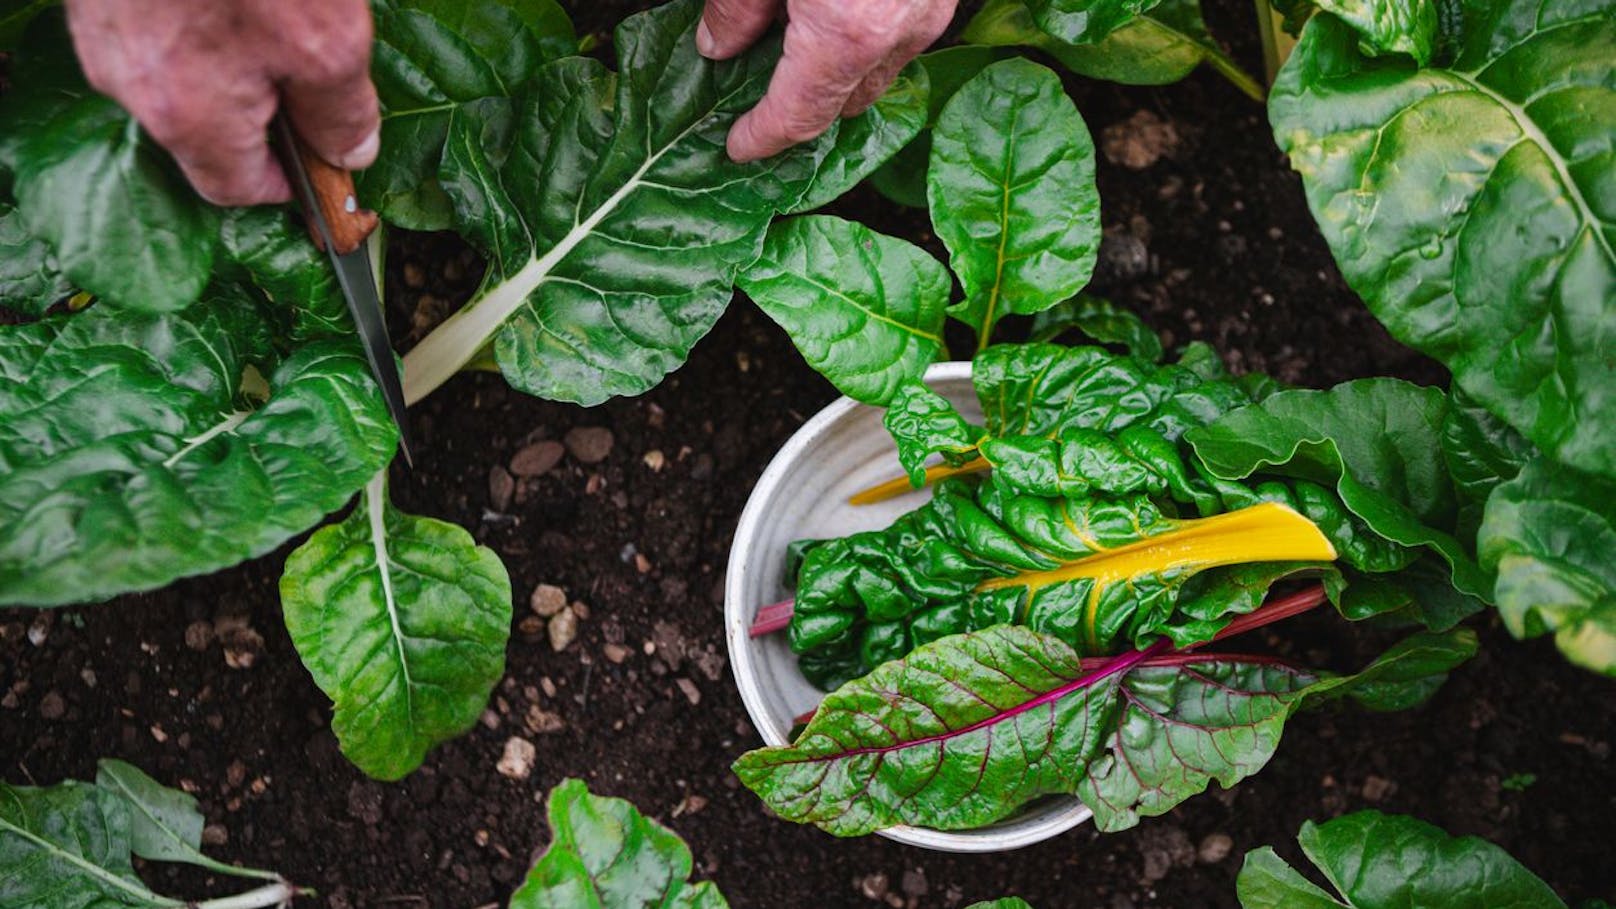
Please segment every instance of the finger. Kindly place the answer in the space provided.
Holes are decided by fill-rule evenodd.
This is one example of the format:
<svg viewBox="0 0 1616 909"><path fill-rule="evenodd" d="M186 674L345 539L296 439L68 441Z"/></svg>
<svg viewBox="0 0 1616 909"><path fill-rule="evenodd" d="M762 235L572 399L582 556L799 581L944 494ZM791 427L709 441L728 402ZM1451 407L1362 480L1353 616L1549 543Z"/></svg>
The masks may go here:
<svg viewBox="0 0 1616 909"><path fill-rule="evenodd" d="M740 53L753 44L769 27L779 9L779 0L707 0L696 34L697 49L703 56L716 60L728 59Z"/></svg>
<svg viewBox="0 0 1616 909"><path fill-rule="evenodd" d="M851 117L862 113L875 103L890 87L909 58L895 53L869 72L849 96L840 113L844 117Z"/></svg>
<svg viewBox="0 0 1616 909"><path fill-rule="evenodd" d="M374 162L379 148L380 113L377 92L369 77L369 28L363 37L357 37L354 45L329 48L321 59L309 61L285 77L282 88L282 102L296 132L319 156L334 165L350 170L361 170Z"/></svg>
<svg viewBox="0 0 1616 909"><path fill-rule="evenodd" d="M290 187L268 143L266 130L277 101L272 84L265 79L212 94L199 87L171 86L164 97L146 96L128 100L131 111L158 143L166 147L197 192L216 205L241 206L283 202L291 198Z"/></svg>
<svg viewBox="0 0 1616 909"><path fill-rule="evenodd" d="M836 120L851 93L891 49L834 24L823 24L811 19L793 20L787 27L782 54L762 101L738 120L728 135L727 148L731 159L740 163L762 159L820 135Z"/></svg>
<svg viewBox="0 0 1616 909"><path fill-rule="evenodd" d="M842 112L842 116L854 116L867 110L888 90L904 67L939 38L952 20L955 4L952 0L930 3L921 19L915 23L909 36L866 76L850 96Z"/></svg>

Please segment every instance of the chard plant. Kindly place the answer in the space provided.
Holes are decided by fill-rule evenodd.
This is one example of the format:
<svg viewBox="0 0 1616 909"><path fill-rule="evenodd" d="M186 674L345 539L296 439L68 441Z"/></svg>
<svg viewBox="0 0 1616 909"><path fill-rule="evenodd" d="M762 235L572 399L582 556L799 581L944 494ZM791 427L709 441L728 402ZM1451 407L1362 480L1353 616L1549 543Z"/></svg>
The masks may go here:
<svg viewBox="0 0 1616 909"><path fill-rule="evenodd" d="M386 470L398 442L356 341L333 272L285 209L218 209L203 202L127 113L86 86L57 10L34 16L13 60L14 83L0 103L0 302L23 319L0 329L0 605L47 606L96 601L225 568L276 549L361 495L347 518L316 533L288 558L280 589L288 628L306 667L333 702L333 726L345 754L369 775L394 780L417 767L431 747L470 728L502 672L511 615L510 580L495 556L458 527L397 511L387 499ZM915 68L868 113L841 123L817 141L758 164L730 163L722 140L735 118L758 101L779 51L778 39L724 64L704 60L693 47L700 0L679 0L625 20L615 33L617 72L583 56L566 15L550 0L464 4L425 0L377 0L373 72L384 106L382 154L359 179L361 198L394 226L455 230L488 257L487 275L475 298L403 357L407 398L417 402L467 366L493 363L518 390L584 404L646 391L677 366L728 305L736 272L759 255L769 222L780 213L820 206L863 178L924 125L926 74Z"/></svg>
<svg viewBox="0 0 1616 909"><path fill-rule="evenodd" d="M47 788L0 785L0 905L49 909L110 906L155 909L255 909L289 905L297 895L311 895L272 872L226 864L201 853L204 818L190 794L164 787L129 763L104 758L93 783L69 781ZM135 857L149 862L184 863L214 874L257 882L253 888L231 896L189 901L152 892L134 871Z"/></svg>

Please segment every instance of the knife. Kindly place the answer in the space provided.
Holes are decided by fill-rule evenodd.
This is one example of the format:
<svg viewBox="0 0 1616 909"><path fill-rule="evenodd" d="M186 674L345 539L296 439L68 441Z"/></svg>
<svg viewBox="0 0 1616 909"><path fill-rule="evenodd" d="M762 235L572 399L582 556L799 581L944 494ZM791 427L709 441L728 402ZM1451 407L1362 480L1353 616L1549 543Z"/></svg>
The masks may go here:
<svg viewBox="0 0 1616 909"><path fill-rule="evenodd" d="M389 413L398 428L400 449L408 465L414 467L401 381L388 334L366 240L380 222L375 212L359 208L351 174L319 157L294 131L285 114L278 114L274 125L284 167L300 202L311 239L330 257L340 286L359 333L367 359L380 388Z"/></svg>

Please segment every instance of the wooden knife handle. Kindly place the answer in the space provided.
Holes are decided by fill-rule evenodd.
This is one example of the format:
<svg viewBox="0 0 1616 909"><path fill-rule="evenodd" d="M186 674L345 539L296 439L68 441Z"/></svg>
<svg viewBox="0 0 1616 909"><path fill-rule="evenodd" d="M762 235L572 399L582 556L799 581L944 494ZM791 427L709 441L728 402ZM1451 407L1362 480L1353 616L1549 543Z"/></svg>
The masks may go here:
<svg viewBox="0 0 1616 909"><path fill-rule="evenodd" d="M358 248L380 223L375 212L359 207L351 173L328 162L315 153L300 137L294 134L292 139L293 149L309 178L317 206L329 230L337 254L347 254ZM313 218L308 218L308 230L317 247L324 249L325 245Z"/></svg>

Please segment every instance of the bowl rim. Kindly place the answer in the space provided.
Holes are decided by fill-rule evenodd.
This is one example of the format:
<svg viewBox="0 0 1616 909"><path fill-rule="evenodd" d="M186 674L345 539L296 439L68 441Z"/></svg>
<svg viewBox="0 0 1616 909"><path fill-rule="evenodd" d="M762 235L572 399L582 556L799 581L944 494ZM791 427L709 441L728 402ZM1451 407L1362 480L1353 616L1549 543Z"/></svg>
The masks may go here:
<svg viewBox="0 0 1616 909"><path fill-rule="evenodd" d="M731 670L749 718L767 746L787 745L785 732L777 727L764 701L761 673L753 658L752 640L748 634L754 608L743 602L753 555L751 544L766 516L765 504L775 495L806 450L842 420L866 405L842 395L810 418L777 450L750 493L735 530L726 570L724 592L725 636ZM876 831L881 836L908 845L947 852L976 853L1009 851L1047 840L1092 818L1091 810L1073 795L1052 796L1062 807L1016 821L1014 817L974 830L950 831L903 825ZM948 361L930 365L923 378L927 384L971 379L970 361Z"/></svg>

